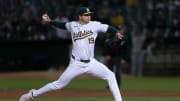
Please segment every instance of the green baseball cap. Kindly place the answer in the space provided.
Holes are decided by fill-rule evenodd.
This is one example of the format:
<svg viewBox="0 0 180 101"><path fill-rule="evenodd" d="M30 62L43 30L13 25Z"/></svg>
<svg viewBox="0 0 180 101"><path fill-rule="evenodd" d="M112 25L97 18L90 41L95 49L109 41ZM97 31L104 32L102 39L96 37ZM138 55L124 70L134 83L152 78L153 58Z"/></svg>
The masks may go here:
<svg viewBox="0 0 180 101"><path fill-rule="evenodd" d="M80 15L90 15L95 12L91 12L89 8L87 7L81 7L77 10L77 14Z"/></svg>

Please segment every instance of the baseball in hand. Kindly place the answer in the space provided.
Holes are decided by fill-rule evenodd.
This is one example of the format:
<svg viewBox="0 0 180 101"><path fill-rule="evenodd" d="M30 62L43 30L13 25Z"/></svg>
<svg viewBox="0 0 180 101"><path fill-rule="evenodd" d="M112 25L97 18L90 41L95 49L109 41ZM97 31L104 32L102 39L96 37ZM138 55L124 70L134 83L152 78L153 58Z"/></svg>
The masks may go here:
<svg viewBox="0 0 180 101"><path fill-rule="evenodd" d="M46 14L43 14L42 17L43 22L46 22L47 23L51 21L50 17Z"/></svg>

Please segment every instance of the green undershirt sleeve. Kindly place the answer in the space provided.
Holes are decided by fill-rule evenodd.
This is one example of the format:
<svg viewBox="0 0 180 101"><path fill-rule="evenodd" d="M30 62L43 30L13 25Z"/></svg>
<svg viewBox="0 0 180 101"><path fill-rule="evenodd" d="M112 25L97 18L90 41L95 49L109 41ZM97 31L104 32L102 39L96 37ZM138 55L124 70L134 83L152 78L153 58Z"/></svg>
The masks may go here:
<svg viewBox="0 0 180 101"><path fill-rule="evenodd" d="M53 20L49 23L54 26L62 29L66 29L65 24L67 23L59 22Z"/></svg>
<svg viewBox="0 0 180 101"><path fill-rule="evenodd" d="M109 26L106 32L107 33L109 33L113 35L114 36L116 36L117 30L117 29L111 26Z"/></svg>

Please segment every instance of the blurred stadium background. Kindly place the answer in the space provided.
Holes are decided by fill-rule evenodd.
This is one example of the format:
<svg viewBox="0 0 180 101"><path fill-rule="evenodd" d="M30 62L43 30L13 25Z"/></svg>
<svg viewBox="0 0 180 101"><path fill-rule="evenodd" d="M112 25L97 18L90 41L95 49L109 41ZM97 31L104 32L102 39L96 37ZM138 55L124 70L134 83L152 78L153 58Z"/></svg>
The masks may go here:
<svg viewBox="0 0 180 101"><path fill-rule="evenodd" d="M102 0L38 0L0 0L0 67L0 71L3 72L37 70L51 70L64 69L68 63L69 55L69 50L71 47L71 40L66 31L57 29L51 26L43 25L41 23L41 15L44 13L48 13L52 18L63 22L70 21L75 19L75 9L80 6L87 6L95 12L93 19L98 20L116 27L122 28L129 41L126 41L127 45L125 49L125 57L122 63L122 67L123 73L136 76L149 75L180 75L180 12L180 0ZM100 36L97 40L96 53L97 59L102 60L103 42L104 38Z"/></svg>

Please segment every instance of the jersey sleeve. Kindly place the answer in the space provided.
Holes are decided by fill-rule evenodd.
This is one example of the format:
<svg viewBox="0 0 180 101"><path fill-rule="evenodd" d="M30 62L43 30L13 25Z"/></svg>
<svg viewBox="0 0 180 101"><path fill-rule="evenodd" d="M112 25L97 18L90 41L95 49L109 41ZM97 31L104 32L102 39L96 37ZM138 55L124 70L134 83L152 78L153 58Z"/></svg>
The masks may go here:
<svg viewBox="0 0 180 101"><path fill-rule="evenodd" d="M65 24L65 28L70 32L71 31L70 22L69 22Z"/></svg>
<svg viewBox="0 0 180 101"><path fill-rule="evenodd" d="M100 23L101 22L94 22L97 24L95 25L97 29L97 32L101 32L105 33L107 30L109 25Z"/></svg>

